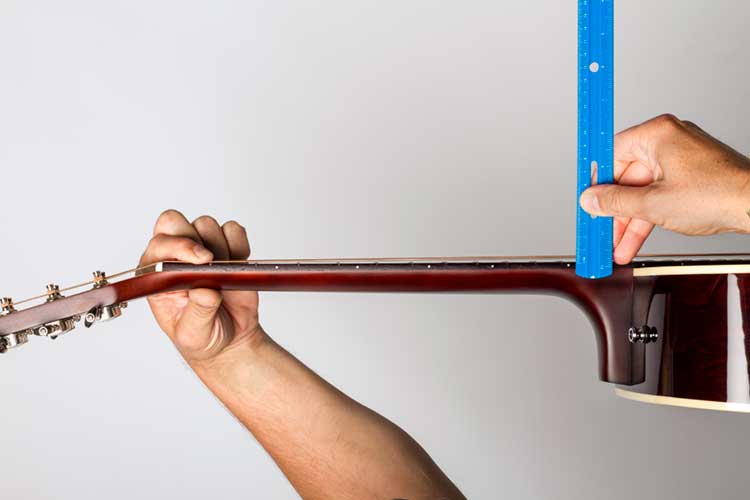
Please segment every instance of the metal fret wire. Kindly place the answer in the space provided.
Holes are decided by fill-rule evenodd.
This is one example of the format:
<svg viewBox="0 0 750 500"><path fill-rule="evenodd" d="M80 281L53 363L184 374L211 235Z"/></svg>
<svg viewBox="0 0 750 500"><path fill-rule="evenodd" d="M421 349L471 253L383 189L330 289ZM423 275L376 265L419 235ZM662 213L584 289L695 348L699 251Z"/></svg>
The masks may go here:
<svg viewBox="0 0 750 500"><path fill-rule="evenodd" d="M214 261L207 264L237 264L282 265L329 264L352 264L373 265L381 263L401 264L424 263L436 264L465 263L502 263L515 261L532 263L570 261L575 262L575 255L547 255L545 256L505 256L428 257L406 258L379 258L303 259L247 260L236 260ZM644 254L637 257L635 264L639 263L642 259L670 259L701 258L707 260L732 257L738 258L743 257L750 259L750 254L738 253L715 253L713 254ZM138 267L107 276L108 281L128 275L138 273L153 272L157 263ZM93 286L95 280L90 280L85 282L60 289L61 293L85 287ZM45 293L18 301L13 301L14 306L45 298L49 295ZM180 261L163 261L172 263Z"/></svg>

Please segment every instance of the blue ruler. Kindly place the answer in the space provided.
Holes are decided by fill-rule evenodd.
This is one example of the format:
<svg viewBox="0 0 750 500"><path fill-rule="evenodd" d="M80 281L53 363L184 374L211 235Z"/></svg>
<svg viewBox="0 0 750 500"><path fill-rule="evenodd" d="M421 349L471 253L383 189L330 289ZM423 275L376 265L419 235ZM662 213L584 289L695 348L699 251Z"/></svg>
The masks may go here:
<svg viewBox="0 0 750 500"><path fill-rule="evenodd" d="M592 184L592 174L596 176L596 183L601 184L613 183L614 143L614 11L613 0L579 0L578 57L578 196ZM613 258L613 219L609 217L591 217L578 206L577 223L576 273L580 276L592 279L605 277L612 274Z"/></svg>

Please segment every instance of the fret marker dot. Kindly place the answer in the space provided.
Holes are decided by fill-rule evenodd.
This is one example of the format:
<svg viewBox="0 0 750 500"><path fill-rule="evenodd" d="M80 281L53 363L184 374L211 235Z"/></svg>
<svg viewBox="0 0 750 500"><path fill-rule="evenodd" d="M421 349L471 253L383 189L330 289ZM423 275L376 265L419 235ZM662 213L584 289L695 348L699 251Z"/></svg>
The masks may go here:
<svg viewBox="0 0 750 500"><path fill-rule="evenodd" d="M600 67L599 63L595 61L590 64L589 68L592 73L596 73L599 71Z"/></svg>

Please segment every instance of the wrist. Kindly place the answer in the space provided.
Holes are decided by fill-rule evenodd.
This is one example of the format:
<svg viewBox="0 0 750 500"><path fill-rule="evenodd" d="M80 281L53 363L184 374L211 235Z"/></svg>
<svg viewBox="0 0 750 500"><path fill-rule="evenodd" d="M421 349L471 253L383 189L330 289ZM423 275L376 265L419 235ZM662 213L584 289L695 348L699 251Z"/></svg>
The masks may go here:
<svg viewBox="0 0 750 500"><path fill-rule="evenodd" d="M263 328L259 327L252 335L242 337L240 342L232 345L210 360L188 363L208 389L253 433L256 429L257 422L264 422L264 414L272 419L281 412L278 408L279 394L286 392L279 387L289 376L290 368L285 353L266 333Z"/></svg>
<svg viewBox="0 0 750 500"><path fill-rule="evenodd" d="M259 323L250 331L240 335L235 339L217 355L205 360L188 360L188 365L203 379L225 378L238 367L244 368L257 363L260 353L271 340Z"/></svg>

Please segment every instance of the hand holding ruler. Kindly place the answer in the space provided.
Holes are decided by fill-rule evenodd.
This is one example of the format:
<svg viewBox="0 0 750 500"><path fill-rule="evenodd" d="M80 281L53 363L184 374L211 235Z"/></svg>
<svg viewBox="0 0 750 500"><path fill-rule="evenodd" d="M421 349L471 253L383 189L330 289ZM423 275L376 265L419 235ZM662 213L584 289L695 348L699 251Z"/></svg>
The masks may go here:
<svg viewBox="0 0 750 500"><path fill-rule="evenodd" d="M578 200L583 192L594 183L603 184L613 182L614 138L614 0L579 0L578 31ZM612 274L613 260L613 219L609 217L592 217L581 208L577 201L576 273L580 276L591 279L603 278Z"/></svg>

